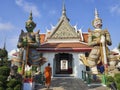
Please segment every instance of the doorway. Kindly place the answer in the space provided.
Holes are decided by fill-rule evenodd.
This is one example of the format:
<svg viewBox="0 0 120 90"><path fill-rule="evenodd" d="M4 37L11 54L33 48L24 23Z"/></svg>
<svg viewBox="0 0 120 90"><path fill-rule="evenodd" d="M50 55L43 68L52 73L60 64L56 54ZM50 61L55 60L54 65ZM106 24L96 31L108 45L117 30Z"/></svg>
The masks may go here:
<svg viewBox="0 0 120 90"><path fill-rule="evenodd" d="M55 54L54 62L55 66L54 70L55 68L55 74L72 74L73 72L72 64L73 58L72 54L66 53L57 53L59 54Z"/></svg>

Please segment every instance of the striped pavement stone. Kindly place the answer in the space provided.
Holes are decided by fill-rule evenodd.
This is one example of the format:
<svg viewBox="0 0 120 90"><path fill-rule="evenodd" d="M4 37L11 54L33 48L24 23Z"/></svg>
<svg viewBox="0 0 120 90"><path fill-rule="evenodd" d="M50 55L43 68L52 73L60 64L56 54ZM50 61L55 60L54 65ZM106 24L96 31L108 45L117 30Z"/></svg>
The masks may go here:
<svg viewBox="0 0 120 90"><path fill-rule="evenodd" d="M38 84L38 85L35 86L35 90L109 90L105 87L103 86L99 86L93 85L95 86L89 86L82 81L81 79L75 78L52 78L52 80L50 88L48 89L43 85Z"/></svg>

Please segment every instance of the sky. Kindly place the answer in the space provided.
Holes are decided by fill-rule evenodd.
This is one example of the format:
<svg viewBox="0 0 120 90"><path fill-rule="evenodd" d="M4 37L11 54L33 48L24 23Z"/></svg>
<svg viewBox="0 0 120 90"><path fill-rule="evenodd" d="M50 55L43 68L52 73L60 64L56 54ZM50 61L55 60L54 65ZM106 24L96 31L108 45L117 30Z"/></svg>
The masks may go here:
<svg viewBox="0 0 120 90"><path fill-rule="evenodd" d="M120 0L1 0L0 3L0 48L3 48L4 43L6 40L6 48L8 51L9 52L14 49L17 49L17 44L19 35L22 29L26 32L25 26L25 22L27 21L31 10L32 10L33 16L33 20L37 25L34 31L35 32L40 29L40 33L44 33L53 26L55 26L58 22L62 14L62 9L63 1L65 4L67 17L70 19L70 24L73 26L77 25L78 29L82 28L82 32L88 32L88 28L90 28L92 30L94 29L92 25L92 22L94 18L94 12L95 8L97 8L99 15L103 22L103 26L102 29L108 29L109 32L111 36L112 44L113 45L108 48L112 49L116 47L118 47L118 45L120 42L120 37L119 39L120 33Z"/></svg>

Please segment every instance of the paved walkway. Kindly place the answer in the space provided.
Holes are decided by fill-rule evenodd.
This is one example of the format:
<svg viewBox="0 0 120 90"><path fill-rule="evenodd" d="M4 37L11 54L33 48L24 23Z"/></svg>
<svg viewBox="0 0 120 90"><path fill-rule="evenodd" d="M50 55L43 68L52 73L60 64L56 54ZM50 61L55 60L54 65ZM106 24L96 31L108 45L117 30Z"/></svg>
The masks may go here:
<svg viewBox="0 0 120 90"><path fill-rule="evenodd" d="M52 81L50 88L51 89L45 89L47 88L43 85L36 85L36 89L34 90L109 90L105 87L101 86L92 86L88 87L87 84L85 84L82 80L74 78L53 78Z"/></svg>

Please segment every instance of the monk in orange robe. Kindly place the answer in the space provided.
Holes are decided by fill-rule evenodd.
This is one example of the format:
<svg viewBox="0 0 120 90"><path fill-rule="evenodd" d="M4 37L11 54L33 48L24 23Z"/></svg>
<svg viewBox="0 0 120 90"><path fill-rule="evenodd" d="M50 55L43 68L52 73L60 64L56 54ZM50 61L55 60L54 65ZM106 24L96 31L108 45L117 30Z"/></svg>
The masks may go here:
<svg viewBox="0 0 120 90"><path fill-rule="evenodd" d="M52 70L50 66L50 63L47 64L49 65L45 67L44 73L45 79L46 77L45 84L48 89L50 87L51 81Z"/></svg>

